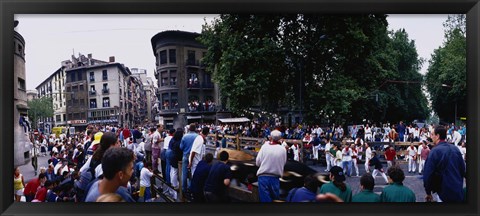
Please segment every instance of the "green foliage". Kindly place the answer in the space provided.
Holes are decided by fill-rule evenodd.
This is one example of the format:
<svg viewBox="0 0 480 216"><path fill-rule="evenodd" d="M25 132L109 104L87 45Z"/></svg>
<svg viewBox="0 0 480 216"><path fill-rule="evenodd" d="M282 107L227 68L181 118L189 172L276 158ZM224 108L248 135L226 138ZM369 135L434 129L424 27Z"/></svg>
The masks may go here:
<svg viewBox="0 0 480 216"><path fill-rule="evenodd" d="M235 112L253 106L272 112L276 112L281 109L302 110L307 123L313 123L321 121L336 122L340 124L358 122L365 118L376 121L412 120L416 118L425 119L428 115L427 101L421 90L421 84L391 84L379 88L387 80L397 80L422 81L423 77L418 72L422 62L418 57L414 42L409 40L404 30L389 34L387 27L386 15L376 15L338 16L309 14L267 15L222 15L211 23L204 25L200 41L209 48L204 60L208 71L213 72L213 78L219 85L222 96L222 103L226 102L227 108Z"/></svg>
<svg viewBox="0 0 480 216"><path fill-rule="evenodd" d="M445 40L443 45L434 51L430 63L426 77L426 82L432 103L432 108L438 115L441 121L454 122L455 112L455 106L457 106L457 118L462 117L466 117L466 48L465 23L466 19L465 15L455 15L448 18L444 25L446 27L445 32Z"/></svg>
<svg viewBox="0 0 480 216"><path fill-rule="evenodd" d="M34 99L30 101L27 102L27 104L30 109L28 112L28 117L31 121L34 128L36 128L38 121L38 119L43 118L52 117L54 114L53 106L53 102L52 98L48 97L41 97L43 98Z"/></svg>

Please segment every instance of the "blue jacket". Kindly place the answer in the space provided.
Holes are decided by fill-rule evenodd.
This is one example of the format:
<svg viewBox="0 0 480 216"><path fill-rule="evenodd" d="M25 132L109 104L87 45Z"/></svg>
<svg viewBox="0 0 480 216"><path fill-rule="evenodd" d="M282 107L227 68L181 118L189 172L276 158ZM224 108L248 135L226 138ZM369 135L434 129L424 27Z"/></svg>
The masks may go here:
<svg viewBox="0 0 480 216"><path fill-rule="evenodd" d="M464 199L463 184L466 171L465 163L459 150L457 147L444 141L442 141L432 148L425 163L423 178L425 190L427 194L431 194L432 191L437 192L443 202L462 202ZM436 171L441 177L440 191L433 191L432 179L433 179Z"/></svg>

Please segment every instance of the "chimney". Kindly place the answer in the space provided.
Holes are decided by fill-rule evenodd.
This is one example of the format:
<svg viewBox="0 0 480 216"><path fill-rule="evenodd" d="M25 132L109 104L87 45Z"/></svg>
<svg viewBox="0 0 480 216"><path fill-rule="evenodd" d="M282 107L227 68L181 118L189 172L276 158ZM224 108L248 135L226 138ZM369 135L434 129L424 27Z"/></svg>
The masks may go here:
<svg viewBox="0 0 480 216"><path fill-rule="evenodd" d="M109 62L111 63L115 62L115 56L111 56L110 58L109 56Z"/></svg>
<svg viewBox="0 0 480 216"><path fill-rule="evenodd" d="M88 59L91 59L92 58L92 54L88 54Z"/></svg>

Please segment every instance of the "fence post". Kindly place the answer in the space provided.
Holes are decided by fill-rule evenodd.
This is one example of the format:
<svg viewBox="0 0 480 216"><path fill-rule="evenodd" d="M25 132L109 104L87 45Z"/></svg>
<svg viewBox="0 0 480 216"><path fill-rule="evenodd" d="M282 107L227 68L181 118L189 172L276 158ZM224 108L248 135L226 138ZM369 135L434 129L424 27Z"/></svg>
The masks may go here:
<svg viewBox="0 0 480 216"><path fill-rule="evenodd" d="M236 148L237 150L241 150L240 146L240 142L239 135L237 132L236 137Z"/></svg>

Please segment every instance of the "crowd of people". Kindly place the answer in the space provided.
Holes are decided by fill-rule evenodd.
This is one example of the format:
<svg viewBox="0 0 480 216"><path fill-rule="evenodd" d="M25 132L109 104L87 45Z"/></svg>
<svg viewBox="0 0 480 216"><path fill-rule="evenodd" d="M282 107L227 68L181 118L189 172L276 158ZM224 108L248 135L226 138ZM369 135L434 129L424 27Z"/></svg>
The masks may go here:
<svg viewBox="0 0 480 216"><path fill-rule="evenodd" d="M89 125L86 131L68 135L63 134L58 137L40 135L35 142L41 154L49 154L51 158L40 170L38 177L26 183L16 167L14 175L15 201L20 201L20 196L25 196L27 202L96 202L105 201L150 202L157 198L152 196L152 180L154 175L161 175L174 191L180 191L194 202L229 202L228 188L232 179L231 169L228 164L230 154L226 151L219 151L214 154L205 152L209 134L238 134L266 138L256 156L259 202L270 202L279 200L280 180L287 160L299 160L299 146L294 143L287 143L283 140L293 138L302 140L306 146L312 149L311 159L320 160L319 151L324 154L327 166L325 171L329 173L330 183L320 185L313 175L305 177L305 185L301 188L296 188L289 192L286 201L321 201L326 198L348 202L371 200L383 202L415 202L415 194L401 183L405 177L404 171L396 164L397 154L393 147L386 148L384 156L387 161L387 169L383 168L376 151L369 146L369 142L374 142L379 133L387 134L387 141L418 141L422 143L417 149L413 144L407 148L408 172L416 172L417 163L419 174L423 174L423 178L428 200L452 202L464 201L464 194L466 127L445 126L430 126L421 128L405 127L401 121L398 125L384 125L385 128L362 126L351 126L346 133L341 125L324 128L298 125L292 128L254 124L238 125L189 124L183 128L165 130L163 125L124 127ZM366 174L361 175L360 184L362 191L353 196L349 185L345 183L345 177L360 176L358 164L364 156ZM379 173L387 185L379 197L372 192L375 177ZM225 139L220 140L214 139L218 146L226 148ZM344 141L352 139L353 143L332 144L332 141ZM444 160L445 156L451 160Z"/></svg>

